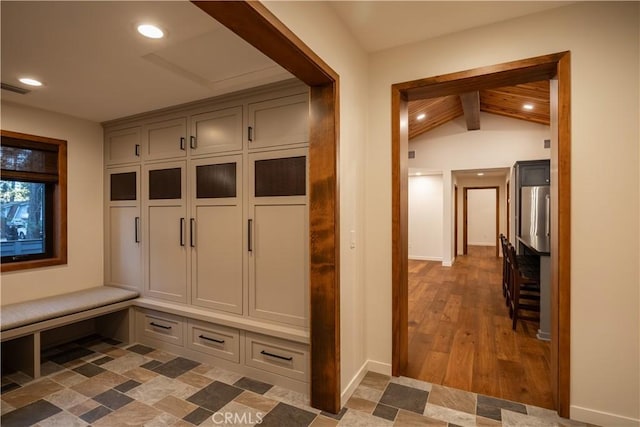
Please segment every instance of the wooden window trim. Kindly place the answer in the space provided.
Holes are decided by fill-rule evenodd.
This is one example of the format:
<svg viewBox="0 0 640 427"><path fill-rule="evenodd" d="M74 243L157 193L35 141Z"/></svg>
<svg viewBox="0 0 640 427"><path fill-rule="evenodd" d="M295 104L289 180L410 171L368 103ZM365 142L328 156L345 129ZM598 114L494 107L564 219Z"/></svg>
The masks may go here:
<svg viewBox="0 0 640 427"><path fill-rule="evenodd" d="M25 270L58 265L62 265L67 264L67 147L67 141L51 138L4 130L0 130L1 137L7 137L27 141L33 141L57 146L58 156L58 180L53 193L53 256L42 259L21 261L9 263L3 263L1 266L1 273L7 272Z"/></svg>

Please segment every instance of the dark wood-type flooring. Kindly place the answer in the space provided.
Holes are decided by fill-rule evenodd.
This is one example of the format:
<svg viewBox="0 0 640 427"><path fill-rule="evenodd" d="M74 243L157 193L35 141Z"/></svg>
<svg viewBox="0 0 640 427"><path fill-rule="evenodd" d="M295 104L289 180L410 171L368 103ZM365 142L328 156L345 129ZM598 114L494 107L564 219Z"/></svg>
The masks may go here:
<svg viewBox="0 0 640 427"><path fill-rule="evenodd" d="M547 408L553 408L550 375L550 344L536 339L537 322L518 322L517 331L513 331L501 288L502 258L495 258L495 247L469 246L469 255L457 257L453 267L443 267L440 262L409 260L409 358L407 376L432 383Z"/></svg>

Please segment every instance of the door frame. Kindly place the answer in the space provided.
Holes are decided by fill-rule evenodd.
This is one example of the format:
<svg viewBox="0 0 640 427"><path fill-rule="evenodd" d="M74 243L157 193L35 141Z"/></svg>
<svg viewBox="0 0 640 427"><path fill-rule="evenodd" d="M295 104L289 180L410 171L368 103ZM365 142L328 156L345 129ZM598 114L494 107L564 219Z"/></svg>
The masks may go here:
<svg viewBox="0 0 640 427"><path fill-rule="evenodd" d="M543 80L557 80L557 143L552 153L552 164L557 165L557 180L551 183L558 193L558 202L552 209L552 216L557 219L557 232L552 236L551 321L551 378L554 403L559 415L569 418L570 394L570 330L571 204L571 126L570 51L557 53L395 84L391 86L392 203L392 374L397 377L406 371L408 359L408 219L407 196L408 172L408 128L400 124L408 122L408 101L431 98L489 88Z"/></svg>
<svg viewBox="0 0 640 427"><path fill-rule="evenodd" d="M473 187L463 187L463 254L468 255L468 199L467 201L468 194L468 190L493 189L495 190L496 199L495 208L496 234L495 239L496 253L496 257L499 257L499 225L500 221L499 206L499 186L475 186ZM458 214L456 209L456 221L457 223Z"/></svg>
<svg viewBox="0 0 640 427"><path fill-rule="evenodd" d="M454 227L454 250L452 264L454 263L456 258L458 254L458 213L459 206L458 199L458 185L454 183L454 210L455 214Z"/></svg>
<svg viewBox="0 0 640 427"><path fill-rule="evenodd" d="M340 323L339 180L338 170L339 136L339 75L305 44L259 1L191 1L198 7L281 66L310 87L309 138L309 173L310 309L310 404L315 408L338 414L341 406L340 369Z"/></svg>

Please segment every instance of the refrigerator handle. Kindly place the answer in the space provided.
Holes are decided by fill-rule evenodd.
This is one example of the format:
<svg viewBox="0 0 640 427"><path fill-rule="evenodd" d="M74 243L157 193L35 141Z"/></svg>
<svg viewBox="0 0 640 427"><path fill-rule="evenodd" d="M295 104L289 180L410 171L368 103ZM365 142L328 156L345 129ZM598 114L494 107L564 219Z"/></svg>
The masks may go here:
<svg viewBox="0 0 640 427"><path fill-rule="evenodd" d="M550 236L550 213L551 215L550 208L550 196L548 193L545 198L546 210L546 215L545 228L546 236Z"/></svg>

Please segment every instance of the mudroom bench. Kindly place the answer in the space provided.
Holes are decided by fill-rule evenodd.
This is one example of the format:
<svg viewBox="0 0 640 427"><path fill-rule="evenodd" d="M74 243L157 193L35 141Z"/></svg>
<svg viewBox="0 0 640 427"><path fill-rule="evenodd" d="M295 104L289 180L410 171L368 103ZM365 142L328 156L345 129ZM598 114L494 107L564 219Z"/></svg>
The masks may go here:
<svg viewBox="0 0 640 427"><path fill-rule="evenodd" d="M74 339L80 336L96 333L128 343L133 336L130 310L134 300L139 296L138 292L107 286L101 286L70 293L3 306L0 310L0 325L2 348L2 369L19 370L35 378L40 377L41 351L48 348Z"/></svg>

